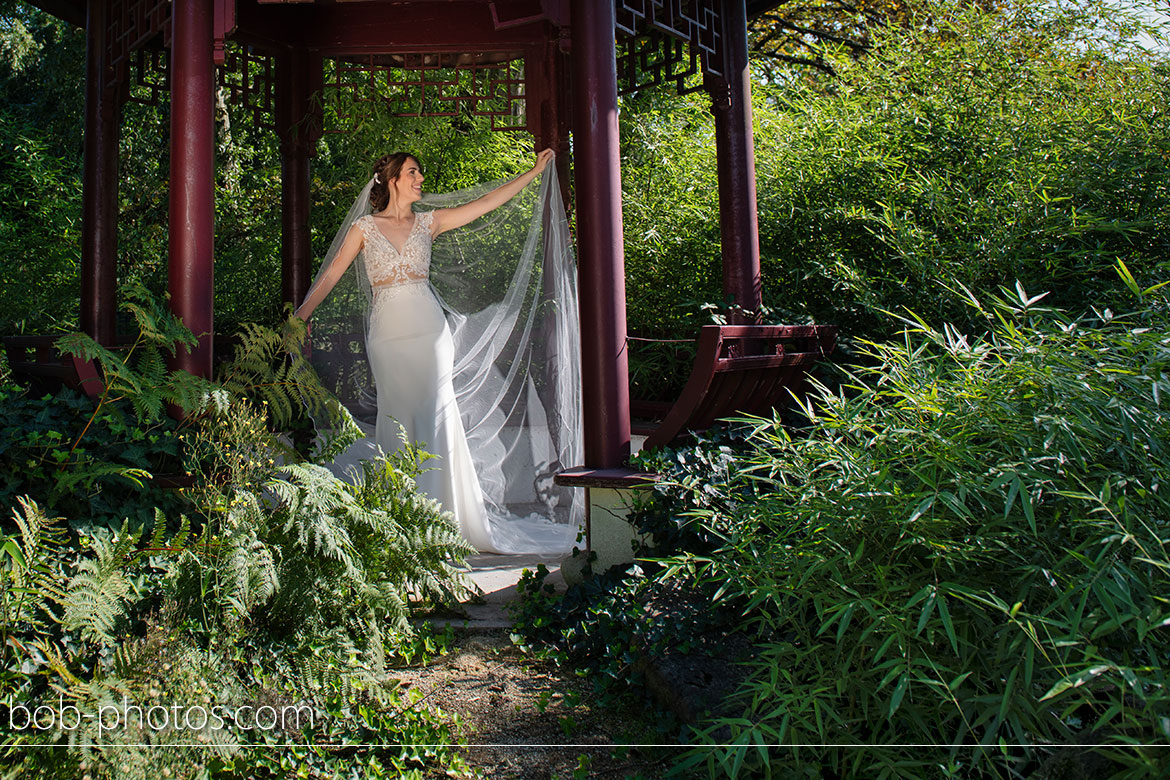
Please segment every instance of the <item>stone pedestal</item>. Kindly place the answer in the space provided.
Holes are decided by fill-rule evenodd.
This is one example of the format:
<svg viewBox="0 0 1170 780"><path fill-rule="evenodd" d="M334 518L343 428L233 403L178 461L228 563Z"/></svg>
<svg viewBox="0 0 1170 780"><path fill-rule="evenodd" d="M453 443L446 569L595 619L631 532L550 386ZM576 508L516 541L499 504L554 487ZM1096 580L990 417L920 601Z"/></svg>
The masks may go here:
<svg viewBox="0 0 1170 780"><path fill-rule="evenodd" d="M628 520L629 514L640 493L652 485L658 475L626 469L590 469L583 467L562 472L556 479L558 484L584 488L586 493L587 552L566 558L560 565L566 582L573 584L581 580L584 565L591 557L590 567L599 574L612 566L634 562L636 545L642 540Z"/></svg>

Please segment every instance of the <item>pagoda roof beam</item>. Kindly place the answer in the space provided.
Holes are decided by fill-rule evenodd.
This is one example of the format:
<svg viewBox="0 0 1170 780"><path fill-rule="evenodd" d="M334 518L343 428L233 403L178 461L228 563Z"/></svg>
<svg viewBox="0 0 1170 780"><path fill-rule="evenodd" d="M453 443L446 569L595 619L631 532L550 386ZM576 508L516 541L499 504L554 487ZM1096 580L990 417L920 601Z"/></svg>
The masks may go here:
<svg viewBox="0 0 1170 780"><path fill-rule="evenodd" d="M45 12L76 26L84 28L86 26L87 4L85 0L27 0L30 4Z"/></svg>
<svg viewBox="0 0 1170 780"><path fill-rule="evenodd" d="M457 51L513 50L547 41L550 35L547 23L539 21L496 29L489 6L479 2L456 2L383 6L370 3L319 5L300 4L260 5L240 3L237 9L237 36L244 40L305 49L327 56L352 54Z"/></svg>

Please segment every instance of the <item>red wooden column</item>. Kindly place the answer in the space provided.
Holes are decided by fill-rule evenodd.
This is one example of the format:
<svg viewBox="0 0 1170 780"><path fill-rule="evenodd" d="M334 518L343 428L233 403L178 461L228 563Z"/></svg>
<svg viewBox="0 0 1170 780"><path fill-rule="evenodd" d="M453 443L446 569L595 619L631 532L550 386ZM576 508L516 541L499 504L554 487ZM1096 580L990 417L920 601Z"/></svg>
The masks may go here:
<svg viewBox="0 0 1170 780"><path fill-rule="evenodd" d="M276 109L281 142L282 194L282 300L295 306L303 300L309 289L312 258L310 226L310 157L313 140L310 124L311 106L310 58L304 49L295 49L279 56L277 60L277 78Z"/></svg>
<svg viewBox="0 0 1170 780"><path fill-rule="evenodd" d="M615 49L615 14L612 0L571 0L575 180L581 321L585 465L594 468L620 467L628 457L630 441L628 369L625 347L626 316Z"/></svg>
<svg viewBox="0 0 1170 780"><path fill-rule="evenodd" d="M169 285L171 309L200 340L193 350L181 350L173 362L173 366L209 378L212 374L213 320L214 158L213 112L215 91L212 65L213 19L212 3L202 0L175 0L172 6L170 203L169 210Z"/></svg>
<svg viewBox="0 0 1170 780"><path fill-rule="evenodd" d="M118 181L119 105L107 73L106 52L107 0L88 0L86 21L86 81L83 183L81 298L81 329L105 346L113 345L115 338Z"/></svg>
<svg viewBox="0 0 1170 780"><path fill-rule="evenodd" d="M715 122L719 190L724 292L739 306L751 312L758 312L762 303L750 76L748 63L746 0L723 0L722 9L725 79L707 79ZM734 315L730 321L743 324L756 321L754 316Z"/></svg>
<svg viewBox="0 0 1170 780"><path fill-rule="evenodd" d="M567 59L561 50L558 41L554 39L532 48L527 54L525 64L526 81L525 90L529 119L528 128L534 137L536 151L551 147L556 153L556 163L562 199L569 208L569 129L568 116L570 112L566 97L569 92L567 81Z"/></svg>

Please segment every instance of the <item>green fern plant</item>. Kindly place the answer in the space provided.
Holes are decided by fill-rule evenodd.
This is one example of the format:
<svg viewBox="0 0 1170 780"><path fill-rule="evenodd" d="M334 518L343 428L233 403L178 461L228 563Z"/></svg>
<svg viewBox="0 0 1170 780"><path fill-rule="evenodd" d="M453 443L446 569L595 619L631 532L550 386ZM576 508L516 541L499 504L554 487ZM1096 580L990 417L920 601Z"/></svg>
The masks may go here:
<svg viewBox="0 0 1170 780"><path fill-rule="evenodd" d="M464 597L469 589L456 565L471 552L450 515L416 490L415 479L429 456L414 447L366 464L346 483L321 467L306 462L274 431L302 413L336 412L340 421L319 450L340 449L357 428L322 388L298 353L303 334L294 323L281 334L257 326L247 327L232 362L224 366L220 384L177 377L182 393L166 387L165 344L171 322L159 306L131 297L142 332L131 353L116 353L77 336L63 343L100 363L108 383L98 407L129 403L141 420L159 419L165 406L186 397L195 411L176 430L194 486L183 491L198 515L195 533L184 515L174 522L156 511L153 524L122 524L118 531L82 533L57 549L52 522L30 501L15 516L20 535L0 538L5 638L5 692L18 691L28 702L56 696L90 717L80 729L4 736L5 745L66 741L72 751L0 755L0 769L13 768L23 776L155 777L244 766L240 743L254 736L231 728L191 736L135 727L102 733L95 716L126 701L143 707L199 700L231 707L259 700L309 698L328 712L337 707L397 706L392 681L385 675L387 653L412 630L408 620L412 604ZM399 725L384 721L378 734L346 725L343 719L317 738L385 740ZM34 675L20 666L28 661L10 648L26 650L38 659ZM70 451L80 459L83 430ZM149 475L144 468L129 475L144 481Z"/></svg>
<svg viewBox="0 0 1170 780"><path fill-rule="evenodd" d="M220 369L217 379L221 389L234 397L245 397L266 408L273 426L278 429L285 429L306 414L333 419L339 414L339 405L336 399L322 384L304 355L307 328L304 321L290 314L279 331L254 323L244 323L231 360Z"/></svg>
<svg viewBox="0 0 1170 780"><path fill-rule="evenodd" d="M194 459L212 471L192 493L205 517L200 537L182 551L171 571L171 595L186 619L199 628L208 644L239 647L258 642L297 647L296 657L310 664L313 651L341 661L341 665L378 678L384 665L384 645L394 637L412 632L408 621L412 601L446 602L467 596L469 589L455 565L472 552L449 514L416 490L415 479L429 455L409 444L389 457L367 462L346 482L323 467L309 463L281 463L283 452L266 426L265 408L237 399L224 414L209 413L194 424L190 446Z"/></svg>
<svg viewBox="0 0 1170 780"><path fill-rule="evenodd" d="M116 637L116 631L126 615L126 607L135 594L132 580L128 575L126 563L131 560L140 540L140 532L130 530L125 523L120 532L109 536L100 534L90 537L90 544L95 556L80 559L63 601L63 624L66 630L79 630L83 639L103 643L112 643Z"/></svg>
<svg viewBox="0 0 1170 780"><path fill-rule="evenodd" d="M138 332L132 344L124 351L107 348L85 333L72 333L57 340L56 347L63 352L87 360L96 360L102 371L105 386L96 408L124 399L132 405L140 423L159 420L169 403L189 412L199 411L211 401L215 387L207 381L183 371L166 369L166 355L174 356L179 349L195 347L198 341L179 319L141 285L129 283L121 291L121 308L133 316ZM75 449L84 434L84 429L74 445Z"/></svg>
<svg viewBox="0 0 1170 780"><path fill-rule="evenodd" d="M273 550L279 585L261 613L266 631L306 648L328 636L343 659L354 654L360 664L379 674L384 661L385 629L410 634L409 605L412 600L447 601L467 596L469 587L454 565L472 552L449 514L442 511L436 502L416 493L408 468L417 466L418 452L402 452L388 459L367 462L354 484L336 479L327 469L309 463L286 466L281 477L266 486L279 505L265 517L257 499L241 496L229 513L225 538L233 534L250 545L248 556L258 555L257 540ZM250 569L233 555L225 555L235 582L244 581L239 573ZM240 531L255 522L259 535Z"/></svg>
<svg viewBox="0 0 1170 780"><path fill-rule="evenodd" d="M38 667L37 643L52 633L59 620L59 604L65 600L63 547L63 533L36 503L27 497L20 497L18 509L11 513L18 532L10 535L0 535L0 662L0 697L10 702L17 696L27 697L37 686L28 664Z"/></svg>
<svg viewBox="0 0 1170 780"><path fill-rule="evenodd" d="M78 557L75 570L64 592L49 593L62 609L61 624L65 630L78 632L83 640L107 647L112 646L120 640L121 634L118 629L126 622L135 618L130 607L149 595L141 584L141 566L152 559L178 557L185 553L190 536L190 523L185 515L179 519L177 531L168 535L166 519L157 512L151 536L145 542L143 530L125 523L117 533L109 533L102 530L81 537L82 550L93 554Z"/></svg>

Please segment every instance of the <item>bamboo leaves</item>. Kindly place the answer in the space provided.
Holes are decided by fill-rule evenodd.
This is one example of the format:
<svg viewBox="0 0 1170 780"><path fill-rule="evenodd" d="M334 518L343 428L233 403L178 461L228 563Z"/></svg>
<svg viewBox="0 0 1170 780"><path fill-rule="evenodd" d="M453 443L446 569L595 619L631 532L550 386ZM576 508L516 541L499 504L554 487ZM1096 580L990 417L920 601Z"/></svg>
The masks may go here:
<svg viewBox="0 0 1170 780"><path fill-rule="evenodd" d="M1170 416L1148 400L1149 379L1170 368L1158 310L1069 320L1020 286L979 304L995 328L988 336L960 339L910 316L905 340L867 346L869 365L852 370L850 394L821 390L804 437L756 421L747 450L718 500L692 511L704 526L723 528L721 548L689 563L698 581L718 586L724 603L746 605L762 646L751 678L740 690L750 727L730 716L711 725L727 728L732 740L842 744L864 732L869 775L911 776L925 771L924 758L898 746L911 743L933 744L932 761L965 765L965 777L996 777L999 759L1024 765L1044 759L1041 743L1074 741L1088 728L1096 740L1128 745L1157 738L1159 717L1170 701L1164 647L1170 639L1170 502L1156 486L1170 469ZM762 768L750 752L728 748L719 757L742 776ZM1144 767L1156 756L1131 749L1117 767ZM823 766L846 760L846 754L824 746L813 760ZM771 772L797 768L795 757L769 755ZM766 674L777 667L788 671L781 685Z"/></svg>

